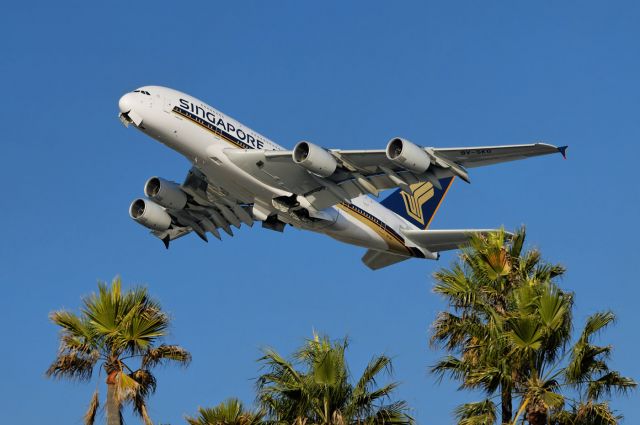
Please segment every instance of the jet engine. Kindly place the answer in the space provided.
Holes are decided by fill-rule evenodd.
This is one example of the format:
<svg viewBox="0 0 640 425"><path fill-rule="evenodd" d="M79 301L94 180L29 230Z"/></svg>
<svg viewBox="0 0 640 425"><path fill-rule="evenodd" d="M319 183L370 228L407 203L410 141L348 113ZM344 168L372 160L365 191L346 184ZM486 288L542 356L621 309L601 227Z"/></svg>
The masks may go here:
<svg viewBox="0 0 640 425"><path fill-rule="evenodd" d="M145 183L144 190L145 195L162 206L173 209L183 209L187 202L187 196L180 188L178 184L158 177L152 177Z"/></svg>
<svg viewBox="0 0 640 425"><path fill-rule="evenodd" d="M425 152L423 148L410 142L407 140L400 138L395 138L390 140L386 148L386 155L388 159L406 169L415 173L422 174L429 168L431 161L430 156Z"/></svg>
<svg viewBox="0 0 640 425"><path fill-rule="evenodd" d="M133 201L129 209L129 213L132 219L150 229L158 231L163 231L169 229L172 220L170 215L165 211L163 207L150 200L140 198Z"/></svg>
<svg viewBox="0 0 640 425"><path fill-rule="evenodd" d="M323 177L330 177L335 171L338 163L331 153L320 147L309 142L301 141L294 147L292 155L293 161L297 164L307 169L317 175Z"/></svg>

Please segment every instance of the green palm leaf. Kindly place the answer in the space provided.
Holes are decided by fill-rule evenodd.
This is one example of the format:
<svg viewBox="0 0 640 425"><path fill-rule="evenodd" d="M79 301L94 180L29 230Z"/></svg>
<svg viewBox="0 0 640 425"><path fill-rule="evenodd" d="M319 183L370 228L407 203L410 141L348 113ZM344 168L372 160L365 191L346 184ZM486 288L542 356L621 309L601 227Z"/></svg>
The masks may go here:
<svg viewBox="0 0 640 425"><path fill-rule="evenodd" d="M507 333L512 343L517 349L524 350L537 350L542 346L543 338L543 334L542 329L538 321L532 317L523 317L521 318L513 319L510 324L510 331Z"/></svg>
<svg viewBox="0 0 640 425"><path fill-rule="evenodd" d="M490 425L494 424L497 418L496 406L491 400L487 399L480 402L471 403L467 403L457 407L453 413L458 421L458 425Z"/></svg>

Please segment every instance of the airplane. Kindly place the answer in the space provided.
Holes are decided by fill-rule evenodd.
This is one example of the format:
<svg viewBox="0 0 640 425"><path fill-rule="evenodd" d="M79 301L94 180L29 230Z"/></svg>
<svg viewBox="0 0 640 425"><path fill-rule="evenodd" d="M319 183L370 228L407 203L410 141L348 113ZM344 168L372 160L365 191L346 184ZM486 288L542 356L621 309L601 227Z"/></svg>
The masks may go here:
<svg viewBox="0 0 640 425"><path fill-rule="evenodd" d="M400 137L391 138L384 150L352 150L328 149L304 140L288 150L196 98L176 90L158 86L145 86L123 95L119 100L119 117L125 127L132 126L186 157L192 165L183 183L179 184L156 176L148 179L144 187L145 198L138 198L131 203L129 213L132 219L146 227L168 247L170 242L192 232L206 242L208 233L221 240L220 230L233 237L232 227L251 226L258 220L267 229L282 232L286 225L327 235L339 241L366 248L362 261L371 269L376 270L412 258L439 259L440 252L460 248L474 233L487 234L497 229L471 229L433 230L428 227L456 177L470 184L468 169L492 164L557 153L566 158L566 146L558 147L543 143L517 145L441 148L420 146ZM372 198L389 189L396 189L380 202Z"/></svg>

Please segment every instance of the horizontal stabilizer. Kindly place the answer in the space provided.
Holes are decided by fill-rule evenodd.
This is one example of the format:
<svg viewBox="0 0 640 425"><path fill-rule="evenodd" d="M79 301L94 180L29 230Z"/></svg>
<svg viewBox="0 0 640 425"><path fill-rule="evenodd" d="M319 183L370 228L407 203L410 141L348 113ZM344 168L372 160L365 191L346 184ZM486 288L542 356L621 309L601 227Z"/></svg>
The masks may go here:
<svg viewBox="0 0 640 425"><path fill-rule="evenodd" d="M484 235L501 231L497 229L453 229L451 230L403 230L402 233L408 240L417 246L432 252L438 252L455 249L466 244L474 234L482 234Z"/></svg>
<svg viewBox="0 0 640 425"><path fill-rule="evenodd" d="M411 258L392 254L390 253L369 249L362 258L363 263L368 267L373 270L377 270L403 261Z"/></svg>

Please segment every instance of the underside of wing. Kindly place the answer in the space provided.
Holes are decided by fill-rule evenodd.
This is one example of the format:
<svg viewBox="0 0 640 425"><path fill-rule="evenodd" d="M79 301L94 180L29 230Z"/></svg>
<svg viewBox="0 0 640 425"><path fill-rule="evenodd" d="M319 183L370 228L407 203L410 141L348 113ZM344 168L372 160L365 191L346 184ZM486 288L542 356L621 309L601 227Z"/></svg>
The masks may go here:
<svg viewBox="0 0 640 425"><path fill-rule="evenodd" d="M150 178L145 185L144 191L147 198L139 198L132 203L130 209L130 215L137 222L150 229L152 234L162 240L167 248L171 241L193 232L206 242L208 233L221 240L220 230L233 237L232 227L240 228L242 224L253 226L253 219L250 211L251 205L243 204L227 194L219 194L208 182L204 174L196 168L192 168L182 185L156 177Z"/></svg>
<svg viewBox="0 0 640 425"><path fill-rule="evenodd" d="M234 164L261 182L280 189L302 198L303 203L317 211L364 194L370 194L377 197L381 191L399 187L408 192L411 185L421 182L431 182L435 187L440 188L440 180L455 176L469 183L470 178L466 169L486 165L560 152L564 155L566 147L558 148L549 144L538 143L525 145L489 146L462 148L425 148L400 138L393 138L384 150L348 150L326 149L308 142L299 142L292 151L274 151L229 149L224 152Z"/></svg>

